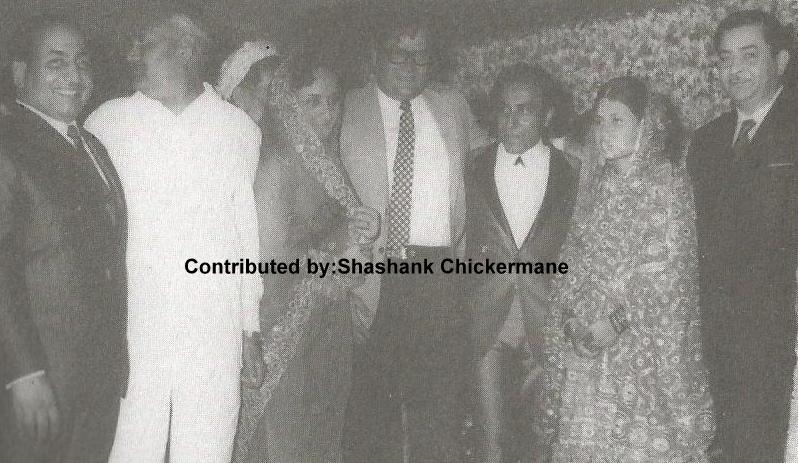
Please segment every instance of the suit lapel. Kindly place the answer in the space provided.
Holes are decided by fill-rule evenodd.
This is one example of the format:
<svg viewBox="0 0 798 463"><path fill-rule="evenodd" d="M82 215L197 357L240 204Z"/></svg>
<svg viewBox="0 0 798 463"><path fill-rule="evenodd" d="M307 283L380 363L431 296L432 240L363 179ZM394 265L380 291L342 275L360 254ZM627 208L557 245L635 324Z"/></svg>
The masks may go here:
<svg viewBox="0 0 798 463"><path fill-rule="evenodd" d="M58 131L36 114L22 107L18 107L14 115L14 127L20 135L16 140L19 145L13 151L23 157L22 161L29 166L31 175L39 177L44 188L51 193L51 198L55 203L65 205L80 200L81 196L85 195L88 187L82 180L82 170L74 148Z"/></svg>
<svg viewBox="0 0 798 463"><path fill-rule="evenodd" d="M110 195L110 201L107 201L106 208L110 207L115 209L108 211L115 226L125 235L127 227L126 220L126 206L122 184L120 179L106 150L99 141L95 137L84 130L81 131L88 148L92 153L108 183L107 185Z"/></svg>
<svg viewBox="0 0 798 463"><path fill-rule="evenodd" d="M351 179L356 183L362 198L376 200L373 206L380 211L385 211L388 201L388 179L385 134L381 109L379 103L376 84L370 83L364 90L358 104L359 108L355 113L360 124L356 139L352 141L358 144L357 149L353 150L355 158L350 160L349 169Z"/></svg>
<svg viewBox="0 0 798 463"><path fill-rule="evenodd" d="M458 141L457 115L452 111L451 104L448 104L443 95L427 87L422 95L436 123L441 136L444 142L446 154L449 159L449 191L451 242L452 246L456 247L464 233L465 225L465 198L462 159L466 153L462 153Z"/></svg>
<svg viewBox="0 0 798 463"><path fill-rule="evenodd" d="M566 160L561 155L559 151L550 146L551 151L550 160L549 173L546 190L544 194L543 201L537 216L522 244L520 249L523 249L530 245L536 235L542 226L547 223L552 216L558 205L562 203L572 185L568 175L570 166Z"/></svg>
<svg viewBox="0 0 798 463"><path fill-rule="evenodd" d="M25 156L24 163L29 166L31 175L38 177L43 188L50 193L50 200L68 209L82 208L93 203L99 205L108 212L109 219L113 219L114 211L108 210L108 201L103 181L90 159L83 159L76 149L58 131L36 114L22 107L18 107L14 116L17 129L21 135L17 141L22 145L13 150ZM84 139L88 144L91 137L84 132ZM96 153L102 150L89 146ZM113 177L118 183L118 178L114 172Z"/></svg>
<svg viewBox="0 0 798 463"><path fill-rule="evenodd" d="M786 132L783 126L784 121L791 117L795 117L791 114L793 111L794 103L788 99L789 92L785 88L774 103L771 109L766 115L752 140L752 151L760 153L764 156L760 165L764 167L773 162L795 162L792 158L778 149L776 140L783 139Z"/></svg>
<svg viewBox="0 0 798 463"><path fill-rule="evenodd" d="M517 252L517 246L515 241L507 218L505 214L499 197L495 179L495 166L497 154L497 145L493 144L477 164L475 173L482 195L485 199L492 215L504 233L506 240L509 244L510 249Z"/></svg>

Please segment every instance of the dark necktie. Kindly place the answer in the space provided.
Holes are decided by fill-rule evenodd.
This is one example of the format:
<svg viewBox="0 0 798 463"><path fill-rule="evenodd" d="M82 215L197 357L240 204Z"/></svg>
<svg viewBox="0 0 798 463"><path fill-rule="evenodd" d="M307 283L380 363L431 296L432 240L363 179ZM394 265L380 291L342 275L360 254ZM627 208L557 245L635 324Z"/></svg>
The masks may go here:
<svg viewBox="0 0 798 463"><path fill-rule="evenodd" d="M412 208L413 157L415 140L414 123L410 101L403 101L400 105L401 112L396 156L393 165L393 181L389 201L389 225L387 243L388 252L394 257L401 257L404 247L408 244L410 231L410 216Z"/></svg>
<svg viewBox="0 0 798 463"><path fill-rule="evenodd" d="M103 185L104 203L112 224L115 228L118 224L118 219L114 206L112 196L111 187L108 182L108 174L105 172L100 164L100 160L95 157L87 148L84 142L79 128L74 124L68 126L67 135L72 142L78 155L78 157L84 164L87 170L96 172L100 177Z"/></svg>
<svg viewBox="0 0 798 463"><path fill-rule="evenodd" d="M750 166L754 163L751 154L752 145L749 134L756 124L756 122L752 119L746 119L741 124L738 136L733 145L734 159L735 162Z"/></svg>
<svg viewBox="0 0 798 463"><path fill-rule="evenodd" d="M516 160L513 165L516 166L526 167L525 166L524 162L521 156L518 156Z"/></svg>

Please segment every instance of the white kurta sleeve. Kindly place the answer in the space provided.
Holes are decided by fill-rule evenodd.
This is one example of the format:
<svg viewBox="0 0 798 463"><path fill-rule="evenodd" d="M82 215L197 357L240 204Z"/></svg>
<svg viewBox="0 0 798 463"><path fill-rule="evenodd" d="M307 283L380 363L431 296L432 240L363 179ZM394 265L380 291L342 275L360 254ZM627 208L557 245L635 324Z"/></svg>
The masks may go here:
<svg viewBox="0 0 798 463"><path fill-rule="evenodd" d="M244 136L241 143L242 153L241 158L243 175L234 194L236 228L239 233L242 253L242 257L258 263L260 257L259 250L259 242L256 207L253 188L256 170L260 153L261 131L252 123L251 128L244 131ZM250 274L241 273L241 325L244 331L260 331L259 303L263 292L262 279L258 273Z"/></svg>

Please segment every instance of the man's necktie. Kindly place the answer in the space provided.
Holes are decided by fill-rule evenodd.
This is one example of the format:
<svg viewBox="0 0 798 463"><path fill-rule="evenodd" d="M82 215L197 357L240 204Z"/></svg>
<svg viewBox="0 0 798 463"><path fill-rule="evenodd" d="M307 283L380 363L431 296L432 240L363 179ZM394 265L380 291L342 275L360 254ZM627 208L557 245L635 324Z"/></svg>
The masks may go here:
<svg viewBox="0 0 798 463"><path fill-rule="evenodd" d="M410 217L412 205L413 157L415 140L414 121L410 101L403 101L400 106L401 112L396 156L393 165L393 181L389 201L389 225L387 241L387 248L390 256L401 257L404 247L408 244L410 231Z"/></svg>
<svg viewBox="0 0 798 463"><path fill-rule="evenodd" d="M74 124L68 126L67 135L72 142L82 163L87 163L86 167L90 170L94 170L100 176L103 183L103 193L105 196L105 205L113 226L117 226L118 222L115 209L114 210L110 187L107 175L95 157L87 148L84 142L79 128Z"/></svg>
<svg viewBox="0 0 798 463"><path fill-rule="evenodd" d="M752 144L750 138L750 133L756 124L756 122L752 119L746 119L741 124L738 136L733 146L734 160L737 163L742 163L750 166L753 162L751 154Z"/></svg>

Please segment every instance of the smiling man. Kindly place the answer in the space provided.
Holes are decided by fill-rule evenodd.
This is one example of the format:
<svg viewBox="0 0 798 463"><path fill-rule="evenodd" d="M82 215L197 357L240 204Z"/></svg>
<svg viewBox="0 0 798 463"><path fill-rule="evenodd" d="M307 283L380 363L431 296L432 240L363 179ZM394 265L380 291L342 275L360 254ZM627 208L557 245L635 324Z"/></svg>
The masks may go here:
<svg viewBox="0 0 798 463"><path fill-rule="evenodd" d="M106 462L112 444L120 396L124 391L128 368L125 335L125 257L126 213L120 182L103 146L77 123L92 90L92 74L85 38L75 26L60 18L40 17L27 22L20 34L12 71L19 98L12 114L3 121L0 148L0 354L5 392L2 403L4 435L11 440L0 447L0 460L7 462ZM5 429L17 430L6 435Z"/></svg>
<svg viewBox="0 0 798 463"><path fill-rule="evenodd" d="M794 89L785 88L782 83L792 47L791 33L772 16L753 9L732 14L719 24L715 37L720 85L733 103L734 109L698 130L694 137L688 162L694 184L697 215L703 344L718 421L718 442L723 462L774 462L783 460L793 370L795 363L796 322L794 308L796 259L796 163L798 159L798 121Z"/></svg>

